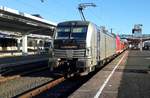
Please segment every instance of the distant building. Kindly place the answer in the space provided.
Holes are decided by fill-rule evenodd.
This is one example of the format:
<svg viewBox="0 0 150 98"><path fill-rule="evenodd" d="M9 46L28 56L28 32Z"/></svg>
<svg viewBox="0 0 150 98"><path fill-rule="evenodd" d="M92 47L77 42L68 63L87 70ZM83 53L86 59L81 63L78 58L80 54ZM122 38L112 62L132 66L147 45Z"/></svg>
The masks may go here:
<svg viewBox="0 0 150 98"><path fill-rule="evenodd" d="M133 29L132 30L133 37L142 37L142 26L141 28L142 24L135 24Z"/></svg>

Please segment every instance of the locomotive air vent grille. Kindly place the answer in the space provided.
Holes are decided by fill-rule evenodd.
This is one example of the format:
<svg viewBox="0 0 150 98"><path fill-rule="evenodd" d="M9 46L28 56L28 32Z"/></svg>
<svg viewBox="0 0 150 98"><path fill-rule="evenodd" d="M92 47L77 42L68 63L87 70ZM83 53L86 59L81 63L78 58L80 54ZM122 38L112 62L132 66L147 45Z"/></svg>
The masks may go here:
<svg viewBox="0 0 150 98"><path fill-rule="evenodd" d="M86 56L85 55L85 49L73 50L61 50L55 49L54 52L54 56L58 58L78 58Z"/></svg>

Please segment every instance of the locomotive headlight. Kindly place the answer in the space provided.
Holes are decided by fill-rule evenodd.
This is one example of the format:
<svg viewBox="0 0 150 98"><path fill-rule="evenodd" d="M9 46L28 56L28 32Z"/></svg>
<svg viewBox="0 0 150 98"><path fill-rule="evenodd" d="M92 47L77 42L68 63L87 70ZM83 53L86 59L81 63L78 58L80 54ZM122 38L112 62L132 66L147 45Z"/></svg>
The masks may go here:
<svg viewBox="0 0 150 98"><path fill-rule="evenodd" d="M58 57L57 61L61 61L60 57L59 59Z"/></svg>

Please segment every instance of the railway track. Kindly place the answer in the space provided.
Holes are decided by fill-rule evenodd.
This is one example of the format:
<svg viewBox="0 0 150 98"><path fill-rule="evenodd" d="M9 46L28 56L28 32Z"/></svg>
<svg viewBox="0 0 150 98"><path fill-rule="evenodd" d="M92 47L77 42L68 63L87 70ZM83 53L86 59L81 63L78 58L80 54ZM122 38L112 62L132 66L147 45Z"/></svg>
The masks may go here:
<svg viewBox="0 0 150 98"><path fill-rule="evenodd" d="M13 67L7 68L9 69L11 69L1 74L3 76L0 76L0 83L10 80L18 78L22 76L26 76L25 75L40 71L45 69L49 67L46 65L46 62L48 61L40 61L42 62L38 62L34 63L36 62L33 63L21 65Z"/></svg>
<svg viewBox="0 0 150 98"><path fill-rule="evenodd" d="M79 77L75 76L77 77L71 77L73 78L66 79L63 77L57 79L53 81L51 81L47 83L46 84L39 87L37 87L34 89L28 91L16 97L19 98L65 98L69 96L71 94L82 85L90 79L99 71L105 67L110 61L111 63L111 59L106 65L95 71L86 76Z"/></svg>
<svg viewBox="0 0 150 98"><path fill-rule="evenodd" d="M37 88L28 91L24 93L17 96L15 97L20 98L65 98L75 91L77 89L83 84L87 81L94 75L100 70L98 70L94 72L89 74L90 75L79 77L81 76L77 77L79 76L72 77L68 79L68 78L66 79L65 77L61 77L55 80L49 82L44 85L43 85L39 87L35 87Z"/></svg>
<svg viewBox="0 0 150 98"><path fill-rule="evenodd" d="M44 67L42 68L37 68L33 70L25 72L20 73L16 75L11 75L13 76L9 75L11 76L1 76L0 80L0 84L4 82L18 78L22 77L23 76L37 72L44 70L45 70L49 67Z"/></svg>
<svg viewBox="0 0 150 98"><path fill-rule="evenodd" d="M63 77L59 78L53 81L49 82L46 84L38 88L32 90L17 97L20 98L31 98L36 96L45 91L50 89L51 88L52 88L62 82L66 80L64 79L66 78Z"/></svg>
<svg viewBox="0 0 150 98"><path fill-rule="evenodd" d="M42 70L38 72L29 74L24 76L22 76L18 78L13 79L8 81L6 81L2 83L1 82L0 88L1 92L0 93L0 98L12 98L25 92L40 86L43 85L48 82L53 81L51 80L55 79L55 77L51 75L50 71L48 69L46 70Z"/></svg>
<svg viewBox="0 0 150 98"><path fill-rule="evenodd" d="M71 94L83 84L87 81L88 81L89 78L87 77L81 77L83 78L79 77L74 78L70 79L69 79L62 82L53 88L46 91L34 97L35 98L44 98L42 97L47 98L66 98Z"/></svg>
<svg viewBox="0 0 150 98"><path fill-rule="evenodd" d="M0 77L0 98L11 98L23 93L24 92L25 92L32 89L42 85L53 80L54 78L55 80L55 76L53 75L52 74L49 70L48 66L43 63L43 65L36 68L34 67L32 70L31 68L29 69L24 70L24 71L22 70L16 73L17 72L12 73L8 73ZM42 67L43 66L45 67Z"/></svg>

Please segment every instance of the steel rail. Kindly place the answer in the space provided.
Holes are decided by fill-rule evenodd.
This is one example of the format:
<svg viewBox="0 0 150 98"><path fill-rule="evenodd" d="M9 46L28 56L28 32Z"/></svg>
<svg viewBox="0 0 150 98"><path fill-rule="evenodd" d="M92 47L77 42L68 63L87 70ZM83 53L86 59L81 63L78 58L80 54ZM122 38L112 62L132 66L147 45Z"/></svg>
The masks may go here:
<svg viewBox="0 0 150 98"><path fill-rule="evenodd" d="M65 79L66 78L63 77L59 78L44 85L38 88L32 90L18 97L19 98L31 98L42 93L47 90L48 90L53 87L59 84L65 80Z"/></svg>
<svg viewBox="0 0 150 98"><path fill-rule="evenodd" d="M5 77L1 76L0 79L0 84L9 80L13 80L14 79L22 77L21 76L29 74L35 72L43 70L47 68L48 67L43 67L45 68L41 68L30 71L21 73L22 74L10 76Z"/></svg>

